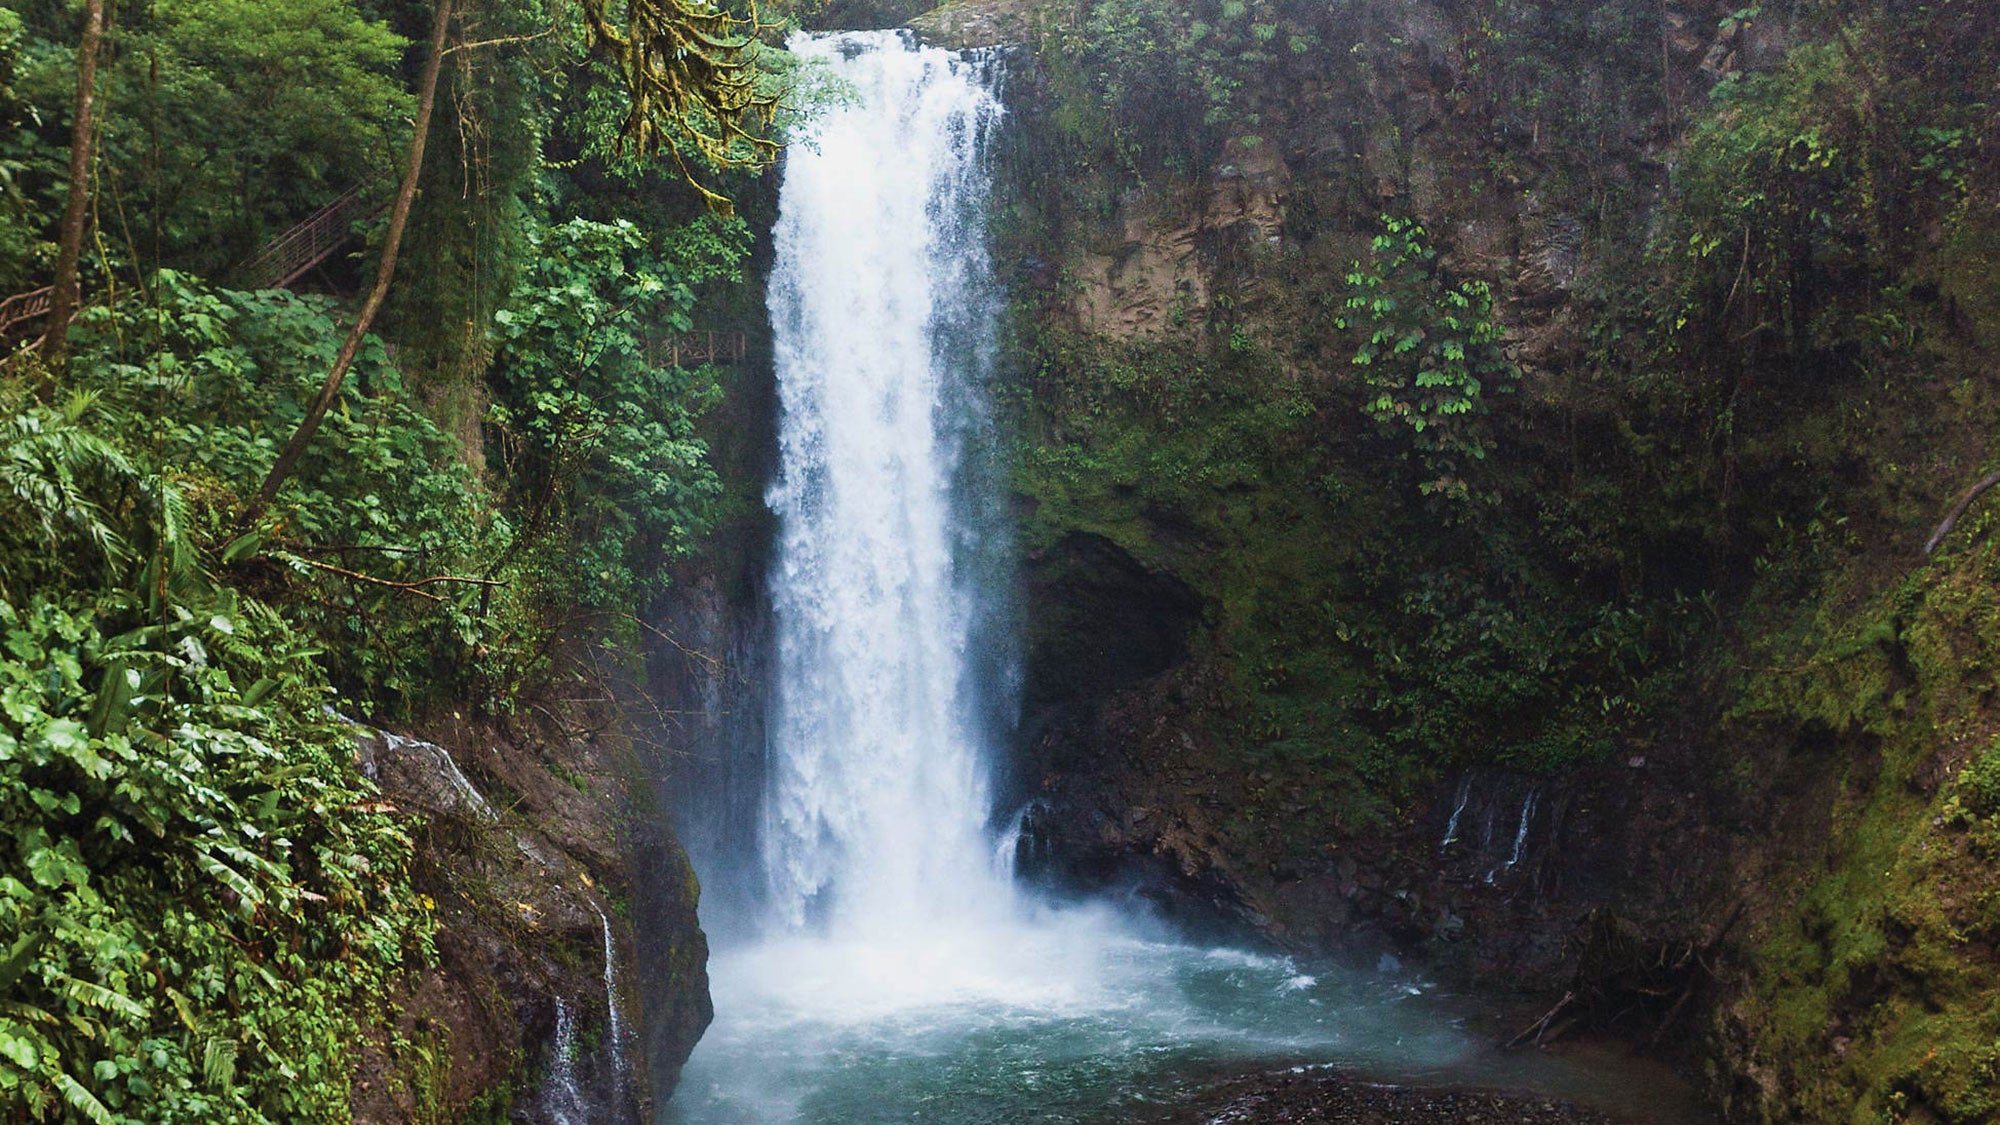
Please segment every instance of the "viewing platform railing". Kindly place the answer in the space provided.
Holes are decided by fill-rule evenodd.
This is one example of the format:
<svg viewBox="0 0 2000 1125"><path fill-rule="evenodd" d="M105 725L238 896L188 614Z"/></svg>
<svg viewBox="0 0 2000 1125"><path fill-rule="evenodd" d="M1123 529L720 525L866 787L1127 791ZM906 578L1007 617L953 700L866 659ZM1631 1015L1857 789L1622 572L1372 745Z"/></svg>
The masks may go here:
<svg viewBox="0 0 2000 1125"><path fill-rule="evenodd" d="M252 288L283 288L322 263L354 237L353 223L369 213L364 199L362 186L358 185L268 243L257 255L237 270L238 276Z"/></svg>

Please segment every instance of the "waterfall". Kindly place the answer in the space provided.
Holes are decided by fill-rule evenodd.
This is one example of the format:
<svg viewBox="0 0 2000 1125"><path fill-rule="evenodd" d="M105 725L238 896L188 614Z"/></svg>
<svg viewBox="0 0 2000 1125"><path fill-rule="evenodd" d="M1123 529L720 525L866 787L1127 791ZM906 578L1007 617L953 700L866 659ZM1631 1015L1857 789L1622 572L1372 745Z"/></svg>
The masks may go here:
<svg viewBox="0 0 2000 1125"><path fill-rule="evenodd" d="M779 523L769 581L772 645L763 752L756 852L740 860L764 897L707 964L716 1017L691 1056L661 1125L837 1125L913 1121L1025 1124L1092 1120L1187 1089L1187 1076L1262 1058L1376 1064L1389 1073L1426 1073L1471 1051L1460 1031L1415 1007L1408 981L1302 973L1289 959L1173 941L1111 903L1044 900L1014 890L1011 867L1037 862L1039 808L1031 803L1004 833L991 833L993 754L1010 734L1013 652L1003 607L1011 582L984 396L998 317L982 235L987 201L981 150L999 115L992 62L919 47L892 32L796 37L792 48L849 90L786 154L769 296L780 413L777 475L767 497Z"/></svg>
<svg viewBox="0 0 2000 1125"><path fill-rule="evenodd" d="M1461 783L1455 807L1449 818L1443 838L1438 846L1441 851L1457 841L1459 821L1471 796L1472 778L1469 772Z"/></svg>
<svg viewBox="0 0 2000 1125"><path fill-rule="evenodd" d="M622 1090L627 1071L623 1053L623 1026L618 997L614 941L607 914L601 907L594 906L602 926L604 967L603 972L607 1009L607 1037L613 1077L612 1086L613 1090Z"/></svg>
<svg viewBox="0 0 2000 1125"><path fill-rule="evenodd" d="M1512 853L1505 866L1510 868L1516 866L1522 858L1538 793L1537 787L1531 787L1524 800L1514 841Z"/></svg>
<svg viewBox="0 0 2000 1125"><path fill-rule="evenodd" d="M1486 885L1495 885L1500 874L1517 866L1524 856L1530 827L1535 809L1539 790L1539 786L1530 786L1525 795L1519 816L1510 856L1505 862L1488 870L1484 878Z"/></svg>
<svg viewBox="0 0 2000 1125"><path fill-rule="evenodd" d="M559 996L556 1000L556 1027L549 1072L543 1086L541 1099L543 1112L551 1125L587 1125L589 1113L576 1073L576 1048L574 1019L566 1003Z"/></svg>
<svg viewBox="0 0 2000 1125"><path fill-rule="evenodd" d="M397 753L415 750L431 756L439 765L450 789L470 807L479 819L494 821L499 819L492 807L462 771L450 753L436 744L384 731L380 732L388 752Z"/></svg>
<svg viewBox="0 0 2000 1125"><path fill-rule="evenodd" d="M958 920L1006 895L986 838L992 663L981 623L992 601L979 572L993 541L992 497L964 487L971 443L988 430L983 397L997 306L983 244L985 138L999 114L991 65L915 45L892 32L794 38L791 49L830 68L854 93L786 154L769 299L780 400L780 466L767 500L781 524L770 588L778 643L761 858L772 907L782 927L847 935L898 934Z"/></svg>

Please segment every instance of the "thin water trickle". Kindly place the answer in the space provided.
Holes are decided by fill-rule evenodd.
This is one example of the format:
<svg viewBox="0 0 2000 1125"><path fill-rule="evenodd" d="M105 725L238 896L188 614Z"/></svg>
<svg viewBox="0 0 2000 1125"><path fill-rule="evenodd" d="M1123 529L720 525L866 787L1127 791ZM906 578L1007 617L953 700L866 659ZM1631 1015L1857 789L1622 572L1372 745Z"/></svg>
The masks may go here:
<svg viewBox="0 0 2000 1125"><path fill-rule="evenodd" d="M1516 866L1522 859L1528 838L1530 825L1537 801L1538 789L1531 787L1524 799L1511 854L1505 865L1508 869Z"/></svg>
<svg viewBox="0 0 2000 1125"><path fill-rule="evenodd" d="M590 1118L587 1103L578 1081L575 1056L577 1050L573 1015L564 1001L557 997L555 1035L549 1069L541 1091L541 1106L545 1119L552 1125L589 1125Z"/></svg>
<svg viewBox="0 0 2000 1125"><path fill-rule="evenodd" d="M1439 844L1440 851L1446 848L1458 840L1458 827L1460 819L1470 799L1472 790L1472 777L1468 773L1460 784L1455 807L1449 818L1444 835Z"/></svg>
<svg viewBox="0 0 2000 1125"><path fill-rule="evenodd" d="M608 916L602 908L594 906L602 927L603 951L603 977L607 1008L607 1041L612 1067L614 1085L622 1085L626 1078L626 1066L623 1053L624 1031L618 993L614 942Z"/></svg>
<svg viewBox="0 0 2000 1125"><path fill-rule="evenodd" d="M490 822L498 821L498 815L484 797L462 771L449 751L436 744L384 731L380 733L388 750L394 754L414 750L430 755L441 767L447 783L452 791L467 804L477 818Z"/></svg>

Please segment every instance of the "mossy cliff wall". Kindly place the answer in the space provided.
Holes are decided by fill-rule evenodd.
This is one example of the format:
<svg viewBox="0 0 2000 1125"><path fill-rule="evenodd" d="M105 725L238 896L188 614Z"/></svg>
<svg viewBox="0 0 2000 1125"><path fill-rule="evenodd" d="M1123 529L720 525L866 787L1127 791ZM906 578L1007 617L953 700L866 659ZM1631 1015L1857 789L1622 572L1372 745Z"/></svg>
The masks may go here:
<svg viewBox="0 0 2000 1125"><path fill-rule="evenodd" d="M1298 948L1425 956L1447 973L1595 990L1590 1018L1701 1061L1735 1120L1994 1121L1994 858L1991 835L1992 555L1980 506L1931 561L1918 550L1945 507L1994 457L2000 171L1990 78L2000 31L1986 5L1941 2L1890 15L1859 4L1142 3L1098 3L957 5L917 22L934 33L1024 42L1010 73L998 252L1013 296L1004 398L1017 431L1016 484L1031 644L1018 801L1033 806L1023 857L1050 882L1095 888L1131 880L1192 924L1243 926ZM1659 1000L1639 1001L1619 950L1698 952Z"/></svg>
<svg viewBox="0 0 2000 1125"><path fill-rule="evenodd" d="M663 769L659 747L631 737L633 724L604 709L549 705L530 718L473 722L442 713L420 727L427 740L362 730L361 766L381 787L384 801L418 817L417 880L436 914L436 962L407 980L397 1004L401 1016L360 1051L354 1115L360 1122L535 1122L571 1120L580 1112L607 1123L650 1121L712 1015L707 989L705 939L696 916L699 885L650 788ZM615 999L605 974L607 944L612 958ZM557 1027L566 1017L573 1038L565 1045ZM614 1001L622 1035L612 1042Z"/></svg>

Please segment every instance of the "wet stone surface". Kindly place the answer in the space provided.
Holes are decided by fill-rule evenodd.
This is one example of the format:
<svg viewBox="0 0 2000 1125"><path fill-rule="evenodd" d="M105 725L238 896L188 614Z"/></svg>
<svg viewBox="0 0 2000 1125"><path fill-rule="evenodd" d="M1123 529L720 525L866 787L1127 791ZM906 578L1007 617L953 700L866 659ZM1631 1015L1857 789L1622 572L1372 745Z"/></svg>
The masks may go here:
<svg viewBox="0 0 2000 1125"><path fill-rule="evenodd" d="M1177 1114L1153 1120L1148 1125L1408 1125L1626 1125L1620 1119L1544 1096L1387 1085L1365 1082L1321 1071L1266 1074L1234 1080L1210 1089Z"/></svg>

